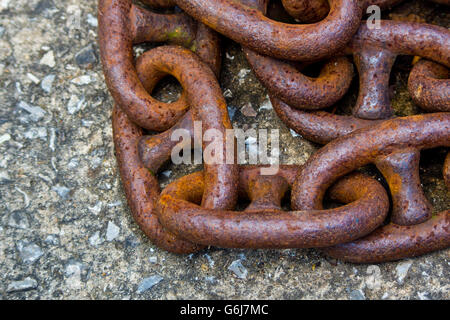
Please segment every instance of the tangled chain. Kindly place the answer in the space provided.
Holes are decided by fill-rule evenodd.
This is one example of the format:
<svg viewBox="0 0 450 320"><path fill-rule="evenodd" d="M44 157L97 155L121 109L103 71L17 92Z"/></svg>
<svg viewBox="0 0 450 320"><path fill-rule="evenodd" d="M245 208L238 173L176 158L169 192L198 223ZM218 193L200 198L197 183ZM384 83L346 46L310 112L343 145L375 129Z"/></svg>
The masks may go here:
<svg viewBox="0 0 450 320"><path fill-rule="evenodd" d="M182 8L170 14L152 12L127 0L99 0L99 41L106 82L115 102L112 119L116 154L124 188L134 218L145 233L156 245L175 253L191 253L210 245L231 248L322 248L326 254L335 258L360 263L389 261L423 254L450 246L450 209L434 215L421 187L419 173L420 150L450 145L450 31L442 27L421 23L380 20L377 28L371 28L362 18L368 5L378 5L383 9L398 4L401 0L281 0L285 10L301 24L282 23L267 16L268 0L141 0L151 8ZM195 121L201 121L203 130L213 129L223 134L232 127L224 98L217 80L221 63L218 33L240 43L247 59L260 82L266 87L276 113L286 125L309 140L325 145L303 165L282 165L275 175L261 175L259 166L205 163L203 170L183 177L171 183L161 193L156 175L162 165L170 159L172 148L179 143L170 139L175 130L184 129L193 134ZM389 80L391 69L398 55L420 56L409 75L408 90L413 100L426 114L394 118L389 95ZM359 94L351 116L338 115L321 110L334 105L348 91L354 72L351 54L359 76ZM150 96L156 85L167 74L174 76L183 88L181 97L174 103L163 103ZM386 180L392 201L391 207L387 190L375 179L356 170L370 163L374 164ZM146 51L135 60L132 46L143 42L161 42L165 45ZM316 61L325 62L318 77L308 77L302 71L305 66ZM329 209L322 207L325 191L334 200L345 205ZM450 189L450 152L446 158L443 169L445 183ZM290 192L291 211L282 210L281 201ZM234 211L239 199L248 199L250 204L242 211ZM218 151L225 158L226 151L224 147ZM449 0L435 1L448 6ZM147 136L147 130L160 132ZM207 148L209 142L203 142L202 149Z"/></svg>

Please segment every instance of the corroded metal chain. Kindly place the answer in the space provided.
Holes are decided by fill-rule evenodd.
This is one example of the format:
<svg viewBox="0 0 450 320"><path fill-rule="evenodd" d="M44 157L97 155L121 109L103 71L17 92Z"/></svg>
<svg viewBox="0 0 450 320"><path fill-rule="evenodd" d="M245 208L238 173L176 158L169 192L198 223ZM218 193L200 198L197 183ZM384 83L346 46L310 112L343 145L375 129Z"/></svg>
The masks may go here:
<svg viewBox="0 0 450 320"><path fill-rule="evenodd" d="M390 188L394 204L390 224L382 227L367 237L352 243L344 244L328 250L333 256L355 262L379 262L413 256L448 247L450 243L450 210L444 211L432 217L430 205L417 196L420 183L418 172L419 149L450 146L450 113L435 113L431 114L393 119L357 131L329 143L310 158L304 169L300 172L294 185L292 203L294 207L310 209L319 207L325 191L336 179L357 168L369 163L375 163L385 176ZM444 167L444 176L449 175L448 159Z"/></svg>
<svg viewBox="0 0 450 320"><path fill-rule="evenodd" d="M172 252L190 253L211 245L232 248L322 248L326 254L344 260L362 263L387 261L423 254L450 246L450 210L432 216L432 208L421 188L419 174L420 149L450 146L450 83L448 78L450 63L450 32L444 28L426 24L381 20L378 28L372 29L361 18L367 7L374 4L384 8L397 4L401 0L332 0L326 1L282 0L287 12L302 22L317 22L309 25L281 23L266 17L267 0L147 0L142 2L153 8L169 8L177 5L187 13L159 14L133 4L131 0L99 0L99 40L106 83L116 103L112 115L115 149L124 188L133 216L146 235L157 245ZM217 78L221 62L218 36L211 28L242 44L245 55L257 77L267 87L275 112L288 126L308 139L325 145L303 165L282 165L276 174L263 175L260 170L265 167L236 165L236 159L221 163L205 162L203 170L177 179L160 192L156 175L161 166L170 159L172 150L181 141L171 139L176 130L181 129L194 136L194 121L200 121L203 132L212 128L222 136L232 127ZM388 91L390 71L397 55L411 55L423 58L415 64L409 76L408 89L414 102L430 114L393 118ZM347 55L353 55L360 79L359 95L351 117L318 110L332 106L347 92L353 77L353 66ZM157 84L165 75L173 75L183 87L181 97L173 103L162 103L150 95ZM387 181L393 204L388 224L384 224L390 209L388 194L378 180L354 171L369 163L374 163ZM318 60L325 63L317 79L302 74L302 66ZM161 42L168 44L148 50L135 59L132 45L143 42ZM332 200L345 204L331 209L322 208L323 196L328 191ZM450 152L444 163L443 176L450 189ZM291 211L282 209L281 201L290 192ZM249 205L242 211L234 211L238 200L249 200ZM224 145L213 153L223 159L228 156ZM203 141L201 148L206 151L214 141ZM160 131L153 135L146 135L145 130ZM296 64L285 60L303 61ZM193 146L188 141L187 151Z"/></svg>
<svg viewBox="0 0 450 320"><path fill-rule="evenodd" d="M133 55L133 44L144 42L166 42L192 48L218 75L220 67L220 52L217 35L203 25L195 23L192 19L184 14L156 14L132 4L132 0L99 0L99 39L101 51L101 56L106 82L111 93L118 105L122 107L131 120L146 129L157 131L163 131L173 126L188 109L184 95L175 103L168 104L159 102L149 95L164 74L163 72L155 72L145 76L146 82L145 86L139 78L135 67ZM154 3L167 2L162 0L148 2Z"/></svg>

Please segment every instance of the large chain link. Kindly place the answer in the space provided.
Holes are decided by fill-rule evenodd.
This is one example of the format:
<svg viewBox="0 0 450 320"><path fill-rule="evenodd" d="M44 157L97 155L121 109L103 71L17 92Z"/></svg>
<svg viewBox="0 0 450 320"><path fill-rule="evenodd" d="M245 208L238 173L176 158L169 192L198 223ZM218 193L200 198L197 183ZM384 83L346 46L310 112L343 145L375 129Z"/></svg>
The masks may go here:
<svg viewBox="0 0 450 320"><path fill-rule="evenodd" d="M194 252L210 245L233 248L292 248L319 247L332 257L359 263L380 262L414 256L450 247L450 210L433 215L432 208L421 187L419 173L420 149L450 147L450 82L448 78L450 63L450 31L443 27L420 23L380 20L377 28L370 28L361 17L369 5L377 5L385 10L401 0L331 0L327 1L283 0L282 4L289 14L305 24L286 24L267 17L267 0L148 0L142 2L153 8L168 8L178 5L185 13L154 13L127 0L99 0L99 41L106 82L116 104L112 116L115 148L124 188L133 216L146 235L161 248L178 253ZM203 170L183 177L171 183L161 193L156 175L161 166L170 159L172 149L180 142L170 139L175 130L182 129L194 135L194 121L201 121L203 130L214 129L223 136L232 127L218 80L221 61L218 35L213 30L241 44L246 57L259 80L266 86L275 111L285 124L308 139L325 145L302 166L283 164L275 175L261 175L261 166L244 166L233 163L205 163ZM398 55L410 55L424 58L415 64L409 76L408 89L414 102L430 114L394 118L388 91L391 69ZM334 105L348 90L354 73L349 54L353 57L359 76L359 94L352 116L338 115L320 110ZM167 74L174 76L183 88L181 97L173 103L163 103L150 96L156 85ZM392 200L392 210L386 225L390 205L388 194L378 180L354 171L369 163L374 163L387 182ZM161 42L168 44L148 50L135 60L132 45L143 42ZM320 60L324 65L317 79L302 73L304 66ZM328 191L332 199L345 205L330 209L322 208L324 194ZM446 184L450 189L450 153L445 160L443 173ZM292 211L282 210L281 200L290 192ZM244 211L234 211L238 200L250 201ZM227 156L224 145L218 152L224 160ZM145 130L160 131L153 135L146 135ZM205 151L212 142L203 142L202 147Z"/></svg>

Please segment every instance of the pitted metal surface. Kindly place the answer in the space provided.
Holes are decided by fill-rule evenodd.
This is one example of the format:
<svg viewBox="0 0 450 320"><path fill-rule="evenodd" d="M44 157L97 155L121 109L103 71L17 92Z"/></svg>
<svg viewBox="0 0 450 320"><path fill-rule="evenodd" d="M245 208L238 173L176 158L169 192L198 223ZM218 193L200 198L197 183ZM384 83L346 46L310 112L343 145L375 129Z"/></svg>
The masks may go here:
<svg viewBox="0 0 450 320"><path fill-rule="evenodd" d="M180 253L193 252L210 245L229 248L295 248L326 247L325 252L333 257L354 262L380 262L414 256L449 247L448 210L433 216L431 206L421 188L419 173L420 149L450 146L450 116L446 112L394 118L388 89L391 70L398 55L412 55L424 58L414 66L409 79L409 89L415 102L426 111L448 111L447 79L450 62L450 32L444 28L427 24L382 20L379 28L369 28L366 21L361 21L362 11L371 4L389 7L400 1L360 2L349 0L331 0L327 3L303 1L284 1L283 6L294 16L300 12L309 12L304 21L319 21L311 25L286 24L267 18L267 3L263 0L200 0L147 1L151 7L168 8L176 4L198 22L183 13L171 14L154 14L125 0L99 0L100 44L106 81L117 104L113 114L114 139L122 178L129 203L138 224L156 244L167 250ZM247 59L258 78L267 88L275 111L287 125L310 140L326 145L311 157L304 166L282 166L276 175L264 176L257 172L260 167L240 166L236 163L204 164L204 170L178 179L160 192L155 174L170 157L172 149L178 142L171 139L172 133L179 128L193 135L194 121L201 121L203 130L215 129L223 136L232 127L226 104L216 77L219 73L220 57L217 35L209 27L242 44ZM353 77L353 66L345 55L352 55L359 75L360 91L351 117L318 111L333 105L347 92ZM181 83L183 91L178 101L169 104L160 102L150 96L157 83L168 73ZM376 180L353 171L373 162L387 182L393 203L388 225L384 225L390 206L386 191ZM163 46L147 51L134 61L132 45L141 42L166 42L187 47ZM325 63L317 78L304 75L301 68L318 59ZM330 209L322 209L323 196L328 189L332 199L346 205ZM292 212L281 209L281 201L290 192ZM244 211L234 211L239 199L249 199L250 203ZM449 179L448 155L443 170L446 183ZM142 128L164 132L154 135L144 135ZM225 145L218 152L226 159ZM279 58L307 63L286 62ZM203 142L202 149L206 149L209 143Z"/></svg>

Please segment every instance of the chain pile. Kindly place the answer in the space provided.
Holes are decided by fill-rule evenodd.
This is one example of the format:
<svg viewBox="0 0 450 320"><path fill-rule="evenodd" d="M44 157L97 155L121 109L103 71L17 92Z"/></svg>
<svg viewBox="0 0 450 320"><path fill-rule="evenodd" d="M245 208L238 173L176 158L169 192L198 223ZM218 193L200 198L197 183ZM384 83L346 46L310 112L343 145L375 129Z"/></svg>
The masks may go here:
<svg viewBox="0 0 450 320"><path fill-rule="evenodd" d="M430 24L383 20L373 29L362 18L368 6L377 5L384 9L396 4L402 0L282 0L285 10L303 24L286 24L267 17L267 0L141 0L146 5L156 9L178 7L173 14L154 13L127 0L99 0L99 43L106 82L115 102L112 118L115 149L124 188L134 218L145 233L156 245L175 253L191 253L210 245L229 248L322 248L330 256L342 260L361 263L389 261L423 254L450 246L450 209L432 216L432 208L421 187L419 173L420 150L450 145L450 30ZM170 159L172 148L179 143L170 139L175 130L183 128L194 135L194 121L201 121L203 130L214 129L223 134L232 127L224 98L217 80L221 64L219 38L217 32L241 44L246 57L257 77L267 89L274 109L284 123L307 139L324 145L303 165L282 165L275 175L261 175L261 166L242 166L234 163L204 164L203 171L185 176L169 184L161 193L156 175L161 166ZM409 75L408 90L413 100L426 114L394 118L389 95L389 76L397 55L420 56ZM348 91L354 70L348 55L352 55L359 75L359 95L351 117L319 110L332 106ZM173 75L183 87L181 97L174 103L163 103L150 96L156 85L165 75ZM375 179L354 170L371 163L375 165L387 181L392 201L392 210L387 190ZM163 46L146 51L135 60L132 45L144 42L163 42ZM321 60L325 63L317 79L301 73L307 64ZM321 207L326 191L334 201L346 204L329 210ZM445 183L450 189L450 152L446 158L443 169ZM292 212L281 209L281 199L290 193ZM234 211L239 198L251 202L244 211ZM145 135L146 130L161 132L154 135ZM449 0L438 0L443 4L449 5Z"/></svg>

